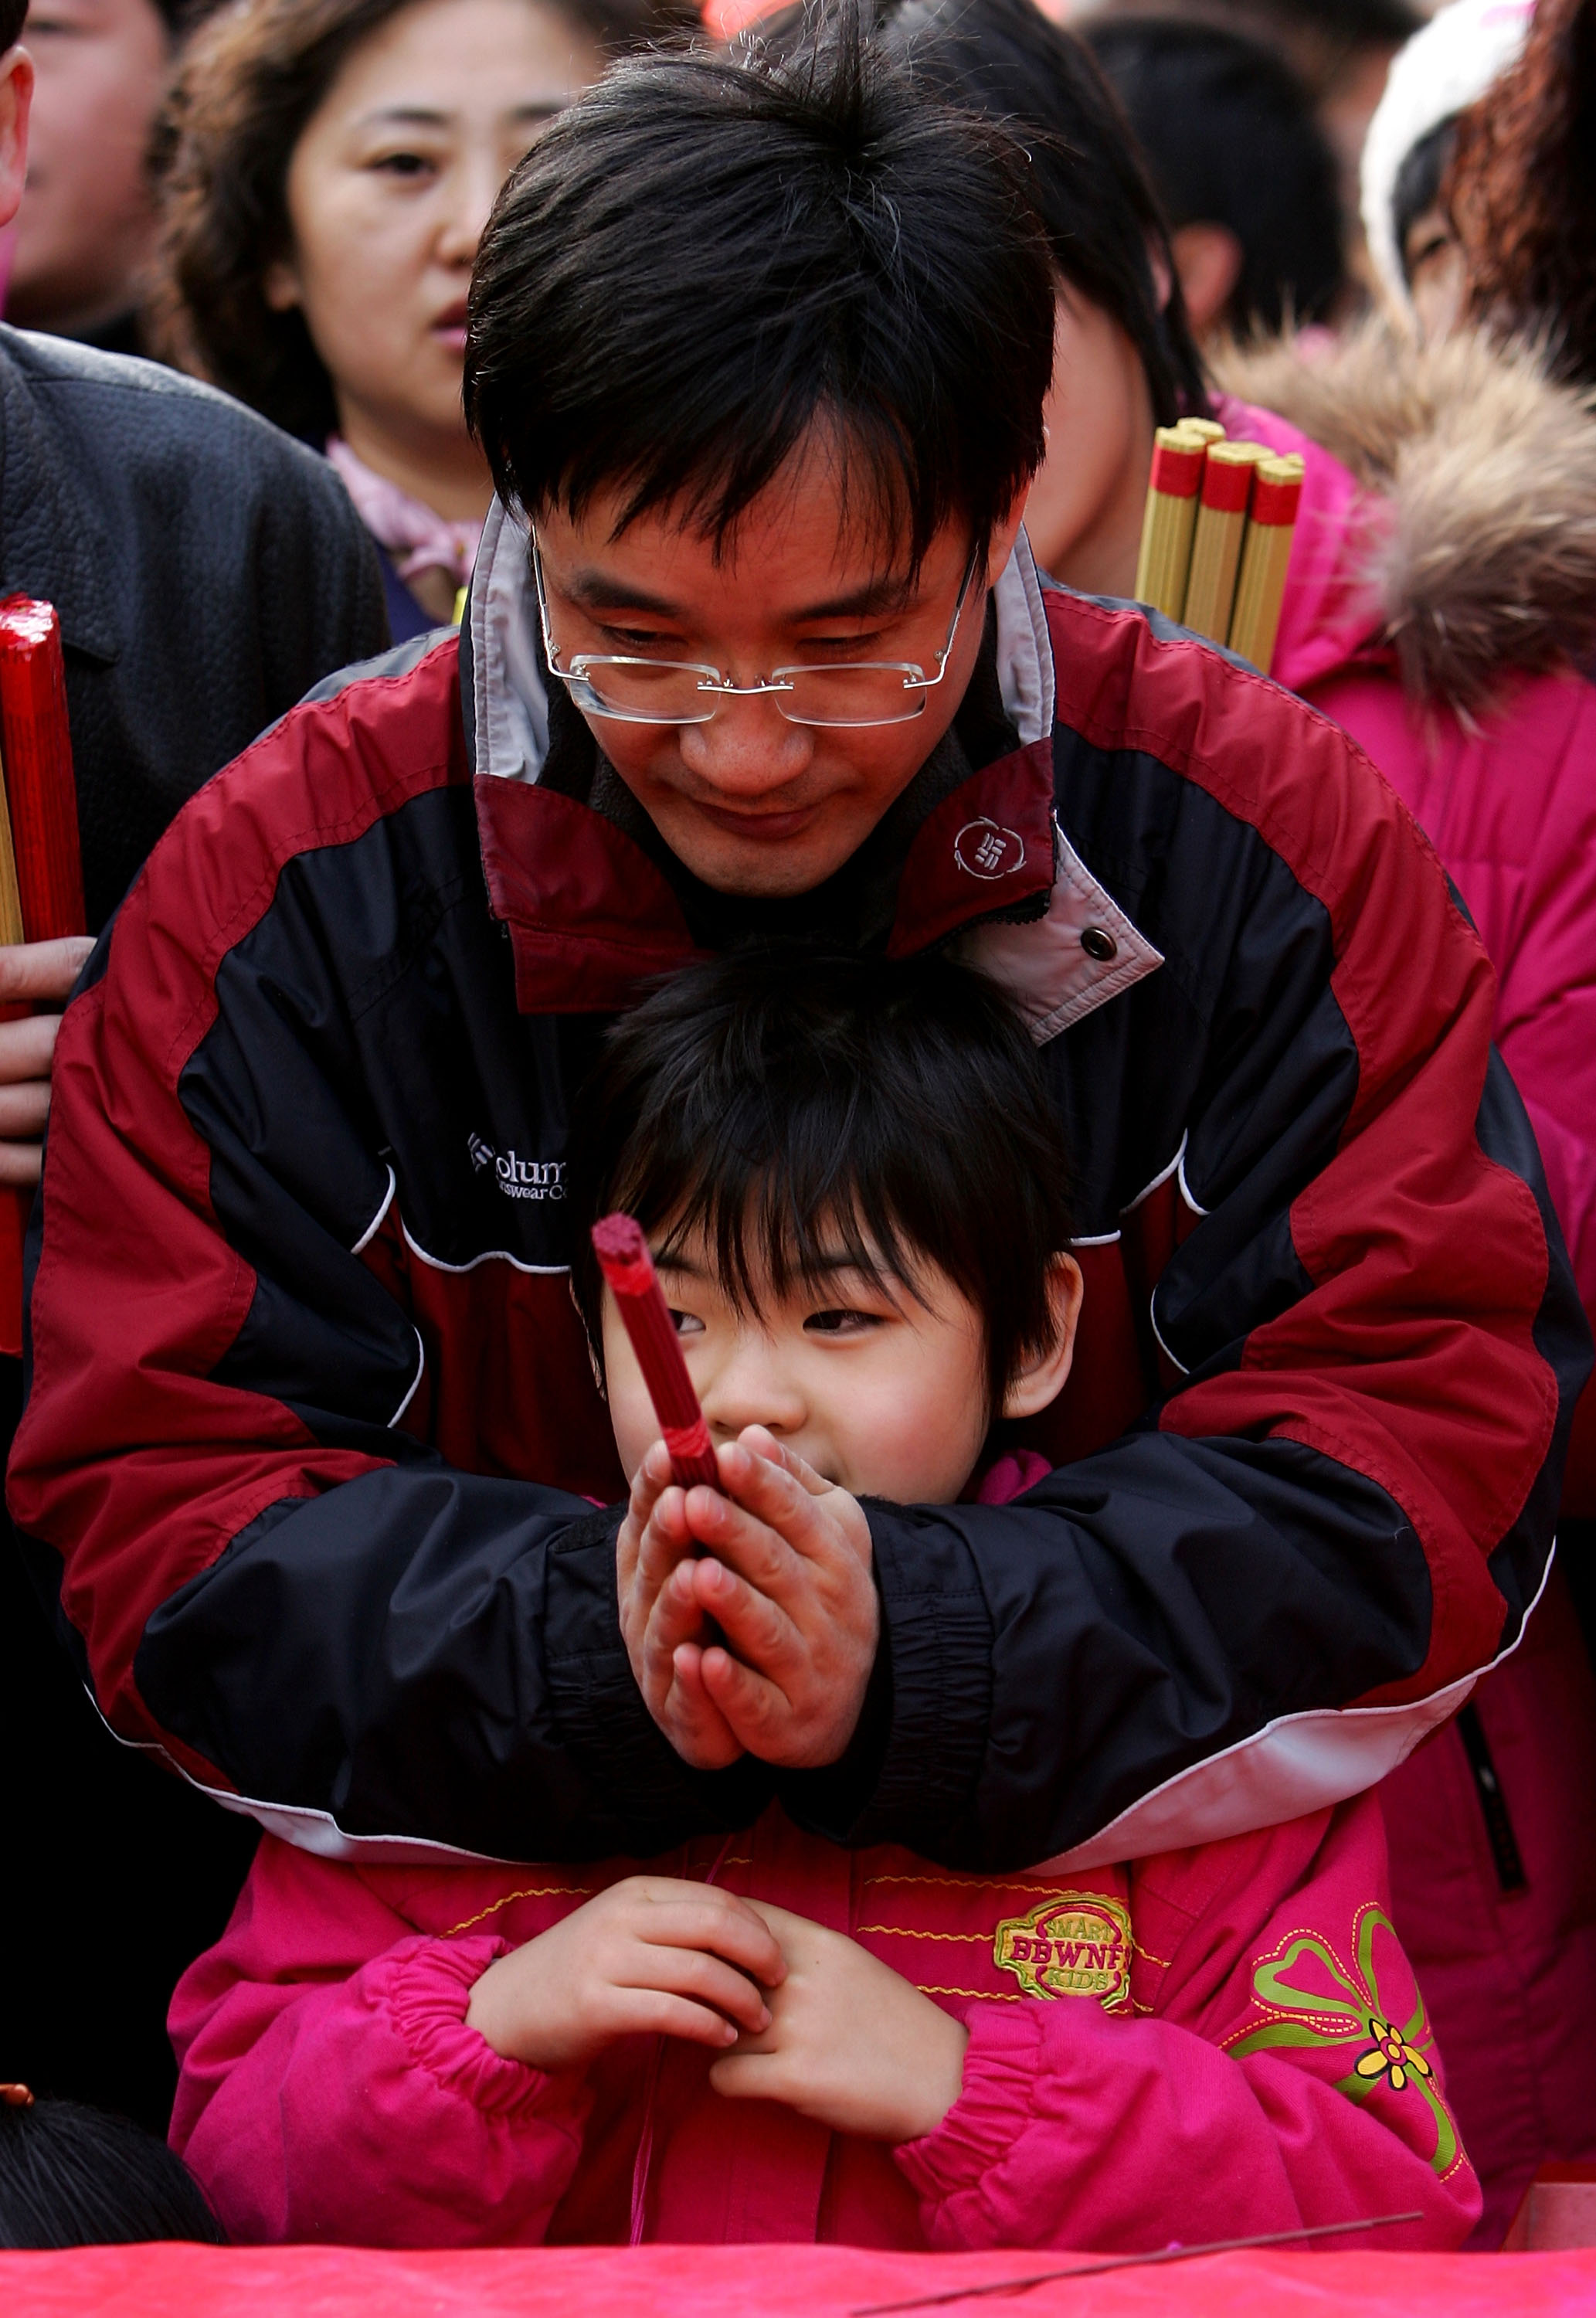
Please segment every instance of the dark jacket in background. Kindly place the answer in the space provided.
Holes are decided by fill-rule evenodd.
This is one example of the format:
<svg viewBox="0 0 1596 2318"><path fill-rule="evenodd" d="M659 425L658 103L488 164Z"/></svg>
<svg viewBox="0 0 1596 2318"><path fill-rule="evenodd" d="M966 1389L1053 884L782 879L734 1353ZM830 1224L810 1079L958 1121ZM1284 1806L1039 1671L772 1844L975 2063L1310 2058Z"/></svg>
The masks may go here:
<svg viewBox="0 0 1596 2318"><path fill-rule="evenodd" d="M389 635L376 553L340 482L320 460L232 400L158 366L0 326L0 587L52 600L62 619L90 926L99 930L179 805L327 673L383 649Z"/></svg>
<svg viewBox="0 0 1596 2318"><path fill-rule="evenodd" d="M100 930L182 803L329 671L381 650L389 639L375 553L340 483L322 461L229 399L152 364L0 326L0 591L48 597L61 614L90 927ZM9 1905L0 1967L0 2072L127 2112L162 2130L175 2076L164 2033L165 2008L177 1973L220 1931L254 1845L241 1827L108 1736L36 1607L7 1532L0 1541L0 1748L13 1768L4 1818ZM20 1394L20 1364L0 1359L0 1456L8 1451ZM103 2001L88 2008L50 2001L49 1988L96 1984ZM61 1929L63 1906L83 1934Z"/></svg>

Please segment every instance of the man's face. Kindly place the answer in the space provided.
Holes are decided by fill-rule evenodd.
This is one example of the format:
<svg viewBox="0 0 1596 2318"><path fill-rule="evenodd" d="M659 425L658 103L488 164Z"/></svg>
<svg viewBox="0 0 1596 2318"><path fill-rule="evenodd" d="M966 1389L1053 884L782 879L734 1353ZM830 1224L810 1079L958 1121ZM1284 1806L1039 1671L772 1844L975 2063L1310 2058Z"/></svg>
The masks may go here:
<svg viewBox="0 0 1596 2318"><path fill-rule="evenodd" d="M154 212L143 167L146 146L169 71L169 44L164 21L150 0L35 0L24 32L38 71L26 186L19 217L7 318L25 327L67 330L91 328L132 303L154 229Z"/></svg>
<svg viewBox="0 0 1596 2318"><path fill-rule="evenodd" d="M951 522L937 535L911 580L906 552L844 520L835 468L818 455L800 463L751 506L721 552L669 510L645 515L614 538L620 496L598 496L575 522L561 510L546 509L537 520L552 640L563 668L580 653L626 654L710 664L743 687L783 666L857 660L913 662L934 674L971 556L967 527ZM812 890L855 852L928 758L949 725L979 654L987 586L1009 559L1024 500L995 535L986 566L973 575L943 681L926 691L924 713L901 724L815 728L785 723L770 696L725 702L709 723L655 727L589 715L596 741L677 858L705 885L727 894L780 896Z"/></svg>

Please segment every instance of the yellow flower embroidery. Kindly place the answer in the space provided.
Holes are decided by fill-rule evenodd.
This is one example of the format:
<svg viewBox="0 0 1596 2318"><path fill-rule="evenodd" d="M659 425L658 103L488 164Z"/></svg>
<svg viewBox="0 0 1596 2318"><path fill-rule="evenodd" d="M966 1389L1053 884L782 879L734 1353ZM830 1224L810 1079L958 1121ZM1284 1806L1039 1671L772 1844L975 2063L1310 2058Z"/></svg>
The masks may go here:
<svg viewBox="0 0 1596 2318"><path fill-rule="evenodd" d="M1413 2013L1399 2029L1377 1984L1374 1954L1375 1936L1383 1929L1395 1942L1394 1929L1380 1909L1371 1906L1360 1911L1356 1928L1356 1963L1344 1967L1327 1941L1307 1933L1294 1934L1275 1956L1258 1961L1253 1972L1254 1997L1273 2017L1228 2048L1237 2059L1263 2050L1295 2047L1329 2049L1356 2041L1368 2045L1335 2089L1360 2105L1385 2085L1396 2094L1415 2090L1432 2111L1437 2142L1430 2161L1433 2172L1443 2177L1462 2154L1457 2131L1434 2080L1434 2061L1421 2048L1432 2041L1423 2001L1415 1986ZM1330 1985L1309 1986L1289 1975L1303 1969L1306 1959L1316 1964Z"/></svg>
<svg viewBox="0 0 1596 2318"><path fill-rule="evenodd" d="M1359 2078L1375 2080L1386 2074L1394 2090L1404 2089L1410 2071L1428 2080L1432 2074L1430 2064L1421 2053L1415 2050L1394 2026L1371 2015L1368 2025L1376 2041L1374 2048L1361 2056L1355 2064L1354 2073Z"/></svg>

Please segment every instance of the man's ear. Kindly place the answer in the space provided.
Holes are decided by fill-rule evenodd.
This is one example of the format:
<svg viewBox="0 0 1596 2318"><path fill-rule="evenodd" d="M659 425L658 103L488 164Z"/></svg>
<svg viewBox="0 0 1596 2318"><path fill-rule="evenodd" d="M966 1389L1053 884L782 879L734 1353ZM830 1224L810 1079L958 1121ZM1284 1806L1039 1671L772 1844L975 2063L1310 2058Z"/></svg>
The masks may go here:
<svg viewBox="0 0 1596 2318"><path fill-rule="evenodd" d="M989 588L994 586L1008 564L1023 519L1032 484L1028 481L1019 491L1009 508L994 526L986 563L985 584Z"/></svg>
<svg viewBox="0 0 1596 2318"><path fill-rule="evenodd" d="M286 312L301 304L301 289L296 267L289 259L273 259L266 267L262 276L262 291L267 308L275 312Z"/></svg>
<svg viewBox="0 0 1596 2318"><path fill-rule="evenodd" d="M1195 221L1175 230L1170 240L1188 320L1198 337L1217 327L1223 320L1229 301L1239 283L1246 259L1241 241L1231 229L1216 221Z"/></svg>
<svg viewBox="0 0 1596 2318"><path fill-rule="evenodd" d="M1061 1252L1049 1260L1048 1298L1054 1322L1055 1341L1045 1352L1031 1357L1011 1379L1004 1395L1000 1414L1005 1420L1033 1416L1054 1402L1070 1373L1083 1291L1082 1274L1078 1262L1069 1253Z"/></svg>
<svg viewBox="0 0 1596 2318"><path fill-rule="evenodd" d="M15 46L0 57L0 229L13 221L22 201L26 175L29 120L35 75L33 60L25 48Z"/></svg>

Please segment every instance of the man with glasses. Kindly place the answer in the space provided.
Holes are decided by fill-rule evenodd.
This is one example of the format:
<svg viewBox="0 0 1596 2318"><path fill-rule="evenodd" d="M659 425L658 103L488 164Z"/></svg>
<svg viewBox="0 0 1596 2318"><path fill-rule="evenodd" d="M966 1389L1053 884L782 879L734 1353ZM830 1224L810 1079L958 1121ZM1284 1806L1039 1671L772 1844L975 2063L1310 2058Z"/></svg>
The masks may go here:
<svg viewBox="0 0 1596 2318"><path fill-rule="evenodd" d="M657 56L619 67L548 131L509 184L485 238L471 296L467 402L498 483L460 641L408 649L311 697L189 806L129 900L63 1029L32 1307L33 1379L10 1500L112 1726L295 1840L371 1861L657 1854L685 1837L746 1824L766 1797L846 1843L897 1838L950 1864L1116 1859L1267 1824L1369 1784L1455 1705L1474 1673L1514 1640L1544 1575L1567 1413L1586 1366L1579 1316L1522 1110L1489 1049L1490 970L1412 824L1336 730L1246 669L1140 611L1043 586L1020 529L1053 362L1053 279L1018 152L874 58L845 24L792 63ZM722 1449L722 1496L668 1490L655 1456L623 1525L607 1429L569 1294L561 1179L570 1106L607 1023L685 958L778 933L895 956L947 944L1004 983L1029 1019L1079 1158L1086 1311L1072 1382L1032 1436L1055 1469L1017 1505L915 1511L811 1497L768 1436Z"/></svg>

